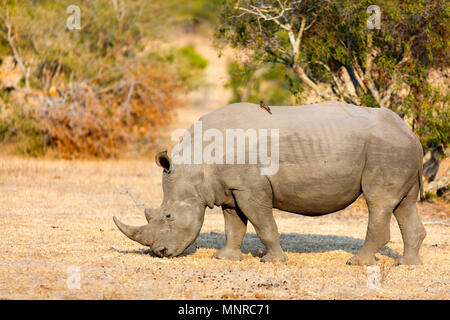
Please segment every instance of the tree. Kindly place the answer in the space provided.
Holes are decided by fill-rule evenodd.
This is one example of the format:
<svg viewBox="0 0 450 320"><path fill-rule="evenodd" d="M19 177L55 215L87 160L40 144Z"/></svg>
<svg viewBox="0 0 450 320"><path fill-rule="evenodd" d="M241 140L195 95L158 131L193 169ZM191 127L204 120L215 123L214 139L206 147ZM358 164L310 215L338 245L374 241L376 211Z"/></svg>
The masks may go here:
<svg viewBox="0 0 450 320"><path fill-rule="evenodd" d="M128 152L139 152L144 154L154 148L161 128L169 124L175 114L174 108L184 105L180 95L200 84L203 70L208 62L192 47L162 49L161 44L169 30L177 25L176 18L169 9L175 4L174 0L135 1L111 0L84 1L77 4L81 18L80 29L68 27L69 15L67 10L74 4L69 0L48 0L44 1L24 0L0 0L0 143L15 144L19 152L35 156L50 150L58 157L116 157Z"/></svg>
<svg viewBox="0 0 450 320"><path fill-rule="evenodd" d="M345 0L341 1L293 0L248 0L234 1L222 0L221 5L222 13L221 24L217 29L217 38L249 51L253 60L280 64L293 71L300 83L316 93L320 100L336 99L360 105L375 107L388 107L410 120L413 128L427 145L448 144L449 114L446 109L449 95L426 81L432 70L442 71L446 68L448 59L448 25L449 7L448 2L439 0L431 1L420 0L368 1ZM379 8L380 28L371 28L376 17ZM444 123L433 120L438 116L443 117Z"/></svg>

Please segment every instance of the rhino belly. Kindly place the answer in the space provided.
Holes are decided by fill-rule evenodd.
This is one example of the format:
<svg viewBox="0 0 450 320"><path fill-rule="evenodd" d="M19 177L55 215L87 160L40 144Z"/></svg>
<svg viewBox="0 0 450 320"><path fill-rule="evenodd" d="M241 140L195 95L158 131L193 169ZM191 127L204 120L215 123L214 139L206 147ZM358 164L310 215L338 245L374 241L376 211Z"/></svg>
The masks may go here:
<svg viewBox="0 0 450 320"><path fill-rule="evenodd" d="M273 206L282 210L308 215L319 215L334 212L346 207L356 200L361 193L361 181L366 157L365 150L366 138L355 134L351 136L347 135L341 139L337 133L326 135L330 138L317 135L307 140L296 139L293 144L291 139L286 139L287 143L280 143L280 164L278 172L273 176L268 178L271 182L273 191Z"/></svg>
<svg viewBox="0 0 450 320"><path fill-rule="evenodd" d="M320 172L316 171L318 166L296 165L281 165L279 171L271 180L273 192L273 206L281 210L306 215L320 215L334 212L343 209L355 201L361 195L361 179L363 167L363 163L359 166L355 166L351 168L340 168L336 171L331 169L327 170L326 167L322 167Z"/></svg>

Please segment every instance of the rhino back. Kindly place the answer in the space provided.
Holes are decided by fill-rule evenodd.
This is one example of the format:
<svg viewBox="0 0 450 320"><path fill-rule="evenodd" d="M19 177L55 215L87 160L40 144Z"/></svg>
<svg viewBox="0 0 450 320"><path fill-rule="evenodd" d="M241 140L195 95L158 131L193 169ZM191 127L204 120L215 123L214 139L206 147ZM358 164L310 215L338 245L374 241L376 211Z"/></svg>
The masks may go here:
<svg viewBox="0 0 450 320"><path fill-rule="evenodd" d="M277 173L266 177L271 183L273 194L273 206L282 210L305 214L316 215L333 212L344 208L354 201L361 193L361 180L369 152L376 154L390 154L399 148L406 150L396 161L399 163L411 157L415 136L396 114L388 110L360 107L338 102L327 102L306 106L270 106L272 115L255 104L245 103L232 104L219 109L201 118L203 129L214 128L224 131L232 128L251 129L279 129L279 169ZM377 162L388 162L388 158L378 156ZM240 174L242 167L236 166L236 174ZM389 165L379 163L376 165Z"/></svg>

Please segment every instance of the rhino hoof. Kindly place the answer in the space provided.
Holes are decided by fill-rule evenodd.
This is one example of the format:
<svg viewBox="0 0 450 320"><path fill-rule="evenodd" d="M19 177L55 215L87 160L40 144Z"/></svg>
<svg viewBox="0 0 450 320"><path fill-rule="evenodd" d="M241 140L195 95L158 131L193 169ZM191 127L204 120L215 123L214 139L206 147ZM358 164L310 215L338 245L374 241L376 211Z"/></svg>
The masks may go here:
<svg viewBox="0 0 450 320"><path fill-rule="evenodd" d="M397 264L400 265L421 265L423 264L420 258L416 256L417 257L401 257L401 258L397 260Z"/></svg>
<svg viewBox="0 0 450 320"><path fill-rule="evenodd" d="M283 253L279 254L267 254L263 256L260 260L262 262L270 262L274 263L279 262L285 262L288 260L286 255Z"/></svg>
<svg viewBox="0 0 450 320"><path fill-rule="evenodd" d="M229 260L238 261L242 260L242 254L240 251L234 250L225 249L221 249L214 254L214 257L218 259Z"/></svg>
<svg viewBox="0 0 450 320"><path fill-rule="evenodd" d="M355 255L349 259L346 263L348 265L355 265L362 266L367 265L365 266L371 265L375 265L376 263L375 258L374 256L369 258L367 257L362 257L358 255Z"/></svg>

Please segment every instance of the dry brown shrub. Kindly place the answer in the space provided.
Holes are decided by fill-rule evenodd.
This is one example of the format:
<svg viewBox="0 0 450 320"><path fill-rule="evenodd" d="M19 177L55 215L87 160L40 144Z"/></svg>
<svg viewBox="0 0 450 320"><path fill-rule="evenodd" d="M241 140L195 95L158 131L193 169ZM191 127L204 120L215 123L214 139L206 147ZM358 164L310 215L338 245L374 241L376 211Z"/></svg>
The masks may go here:
<svg viewBox="0 0 450 320"><path fill-rule="evenodd" d="M55 96L42 99L42 106L38 110L37 115L42 123L45 131L46 140L45 144L52 149L57 157L66 158L84 158L92 156L104 158L117 157L128 148L137 145L138 141L145 141L151 145L159 129L168 124L172 120L174 108L182 104L175 96L184 89L169 76L161 70L154 67L148 68L140 67L131 70L124 75L122 79L114 82L109 87L102 86L95 81L71 83L60 88Z"/></svg>

